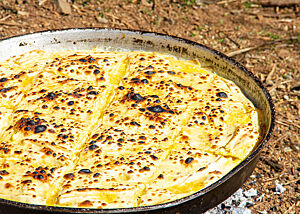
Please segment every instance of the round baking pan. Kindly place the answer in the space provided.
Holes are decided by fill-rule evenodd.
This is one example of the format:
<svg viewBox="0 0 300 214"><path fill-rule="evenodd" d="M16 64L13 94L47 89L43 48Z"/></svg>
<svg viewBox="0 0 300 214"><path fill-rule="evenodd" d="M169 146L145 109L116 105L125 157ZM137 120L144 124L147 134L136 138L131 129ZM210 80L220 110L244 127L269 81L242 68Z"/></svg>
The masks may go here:
<svg viewBox="0 0 300 214"><path fill-rule="evenodd" d="M223 177L216 182L205 188L189 196L171 202L149 206L129 208L103 209L58 207L38 205L11 201L10 200L0 199L0 213L10 214L15 213L107 213L201 213L215 206L224 200L240 188L253 171L257 163L262 148L268 140L274 125L274 117L275 113L273 104L270 95L255 76L243 66L221 53L205 46L191 41L171 36L156 33L114 29L94 29L71 29L40 32L13 37L6 39L0 41L0 61L32 50L39 49L47 51L90 49L94 47L98 47L108 51L120 51L124 50L128 51L133 50L152 51L170 54L183 59L198 59L203 67L208 67L214 70L217 74L234 82L241 88L243 92L253 103L260 113L259 119L261 132L261 138L256 147L248 157Z"/></svg>

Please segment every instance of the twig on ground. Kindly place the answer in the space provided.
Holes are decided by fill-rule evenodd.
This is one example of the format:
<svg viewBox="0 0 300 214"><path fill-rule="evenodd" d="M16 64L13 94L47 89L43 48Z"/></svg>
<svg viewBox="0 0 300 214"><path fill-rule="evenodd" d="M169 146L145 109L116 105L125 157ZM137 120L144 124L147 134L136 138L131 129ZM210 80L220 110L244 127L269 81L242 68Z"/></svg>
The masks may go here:
<svg viewBox="0 0 300 214"><path fill-rule="evenodd" d="M231 57L241 54L257 49L265 46L272 45L276 43L278 43L292 40L296 40L299 38L295 36L294 37L290 37L290 38L283 39L267 42L264 43L256 46L246 48L242 49L227 53L226 55L230 57Z"/></svg>
<svg viewBox="0 0 300 214"><path fill-rule="evenodd" d="M238 0L222 0L224 1L220 1L215 4L225 4L237 1Z"/></svg>
<svg viewBox="0 0 300 214"><path fill-rule="evenodd" d="M222 32L226 37L228 40L229 40L239 48L240 48L240 44L233 40L229 35L224 32Z"/></svg>
<svg viewBox="0 0 300 214"><path fill-rule="evenodd" d="M4 21L11 17L11 15L8 15L6 16L1 19L0 18L0 22Z"/></svg>
<svg viewBox="0 0 300 214"><path fill-rule="evenodd" d="M287 186L285 185L290 185L292 183L297 182L300 178L296 178L298 179L295 179L291 181L287 182L281 185Z"/></svg>
<svg viewBox="0 0 300 214"><path fill-rule="evenodd" d="M272 142L275 144L276 144L280 141L285 138L289 135L289 132L286 133L274 141Z"/></svg>
<svg viewBox="0 0 300 214"><path fill-rule="evenodd" d="M253 46L255 47L250 47L242 49L228 53L227 52L227 56L232 57L240 54L245 53L258 48L262 46Z"/></svg>
<svg viewBox="0 0 300 214"><path fill-rule="evenodd" d="M21 27L24 25L14 22L0 22L0 25L15 26Z"/></svg>
<svg viewBox="0 0 300 214"><path fill-rule="evenodd" d="M287 81L279 82L277 83L272 86L269 90L269 91L273 91L275 89L280 85L282 85L293 81L295 80L285 80Z"/></svg>
<svg viewBox="0 0 300 214"><path fill-rule="evenodd" d="M281 6L294 6L298 4L300 4L300 0L263 0L259 2L262 6L266 7Z"/></svg>
<svg viewBox="0 0 300 214"><path fill-rule="evenodd" d="M289 127L289 126L293 126L300 129L300 125L294 123L289 121L285 120L285 122L279 120L275 120L276 123Z"/></svg>

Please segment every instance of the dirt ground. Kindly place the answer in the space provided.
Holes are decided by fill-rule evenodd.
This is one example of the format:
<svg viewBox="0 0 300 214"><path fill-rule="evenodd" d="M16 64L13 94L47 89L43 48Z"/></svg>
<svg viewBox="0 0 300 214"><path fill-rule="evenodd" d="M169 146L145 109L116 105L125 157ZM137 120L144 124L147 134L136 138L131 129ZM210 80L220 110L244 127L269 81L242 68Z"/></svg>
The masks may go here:
<svg viewBox="0 0 300 214"><path fill-rule="evenodd" d="M83 27L105 27L153 31L183 37L206 45L227 54L244 65L259 77L271 94L276 108L276 120L275 129L270 140L264 149L256 170L243 187L245 189L255 188L260 195L265 193L263 201L257 201L249 206L253 213L290 213L300 213L300 112L300 3L296 0L285 1L279 0L275 1L258 0L254 1L236 0L145 0L77 0L67 1L64 7L58 4L61 0L0 0L0 39L22 34L44 30ZM280 194L276 194L276 182L281 183L286 190ZM275 6L268 4L268 2L275 2Z"/></svg>

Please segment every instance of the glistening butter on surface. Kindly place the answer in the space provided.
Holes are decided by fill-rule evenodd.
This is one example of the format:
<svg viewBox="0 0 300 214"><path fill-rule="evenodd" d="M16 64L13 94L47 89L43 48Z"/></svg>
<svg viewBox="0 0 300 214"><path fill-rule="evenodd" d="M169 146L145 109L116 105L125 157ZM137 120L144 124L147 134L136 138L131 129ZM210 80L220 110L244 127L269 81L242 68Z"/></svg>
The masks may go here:
<svg viewBox="0 0 300 214"><path fill-rule="evenodd" d="M256 145L259 138L258 114L254 106L234 83L219 76L208 69L202 68L198 61L179 60L171 56L152 52L105 52L94 49L79 51L47 52L36 50L9 59L0 64L0 198L27 203L71 207L106 208L121 208L151 205L169 202L192 194L213 183L225 175L249 155Z"/></svg>

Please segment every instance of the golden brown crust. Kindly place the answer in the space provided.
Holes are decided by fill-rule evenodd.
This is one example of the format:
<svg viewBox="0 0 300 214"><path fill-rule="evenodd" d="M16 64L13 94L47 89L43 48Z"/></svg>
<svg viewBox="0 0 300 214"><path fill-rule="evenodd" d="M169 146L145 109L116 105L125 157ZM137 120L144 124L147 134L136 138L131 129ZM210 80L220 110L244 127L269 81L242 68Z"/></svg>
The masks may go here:
<svg viewBox="0 0 300 214"><path fill-rule="evenodd" d="M198 61L188 61L178 60L173 57L157 53L141 52L104 52L93 50L48 53L36 50L0 63L0 186L1 192L0 197L24 202L60 206L104 208L119 208L151 205L171 201L191 194L211 184L226 174L249 154L255 145L259 136L257 113L253 105L234 84L201 67Z"/></svg>

